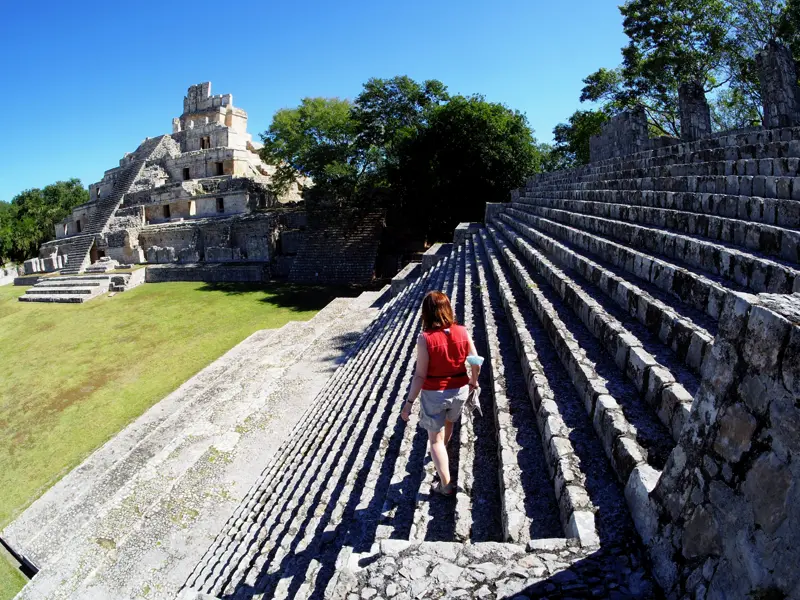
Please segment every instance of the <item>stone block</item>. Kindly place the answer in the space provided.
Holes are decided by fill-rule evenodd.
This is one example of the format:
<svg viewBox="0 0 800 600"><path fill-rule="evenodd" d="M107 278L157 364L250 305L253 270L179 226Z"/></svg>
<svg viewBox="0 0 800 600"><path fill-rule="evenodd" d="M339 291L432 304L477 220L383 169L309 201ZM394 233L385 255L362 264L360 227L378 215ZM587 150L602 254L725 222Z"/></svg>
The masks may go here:
<svg viewBox="0 0 800 600"><path fill-rule="evenodd" d="M760 306L754 306L750 312L743 349L743 358L757 370L765 372L772 372L778 368L778 358L786 343L790 328L789 321L784 317L770 310Z"/></svg>
<svg viewBox="0 0 800 600"><path fill-rule="evenodd" d="M437 243L430 247L423 255L421 265L423 271L427 271L449 255L452 248L452 244Z"/></svg>
<svg viewBox="0 0 800 600"><path fill-rule="evenodd" d="M715 438L713 448L721 457L730 462L738 462L742 455L751 448L752 437L757 425L755 417L751 414L740 404L735 404L724 409L720 416L720 426Z"/></svg>
<svg viewBox="0 0 800 600"><path fill-rule="evenodd" d="M467 238L469 236L475 233L480 229L481 225L480 223L463 222L458 224L454 231L453 243L456 245L463 243Z"/></svg>
<svg viewBox="0 0 800 600"><path fill-rule="evenodd" d="M407 265L391 280L391 297L394 297L398 295L413 282L418 279L422 271L420 263L412 262Z"/></svg>
<svg viewBox="0 0 800 600"><path fill-rule="evenodd" d="M635 468L631 473L625 486L625 497L631 512L635 526L644 543L649 545L658 531L658 509L656 503L650 496L657 484L660 477L660 473L645 463Z"/></svg>

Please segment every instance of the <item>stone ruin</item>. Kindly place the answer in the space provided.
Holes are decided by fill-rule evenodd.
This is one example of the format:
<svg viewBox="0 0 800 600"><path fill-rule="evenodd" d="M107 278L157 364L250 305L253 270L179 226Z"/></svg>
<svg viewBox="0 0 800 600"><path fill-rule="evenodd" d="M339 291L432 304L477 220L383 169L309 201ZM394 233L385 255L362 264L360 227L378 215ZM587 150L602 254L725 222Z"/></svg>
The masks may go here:
<svg viewBox="0 0 800 600"><path fill-rule="evenodd" d="M335 301L309 322L253 335L149 411L52 488L1 533L3 541L34 576L18 599L64 598L323 598L331 600L438 598L585 598L695 600L797 598L800 591L800 382L800 126L714 136L646 149L572 170L531 177L505 204L487 205L485 222L459 225L452 243L432 247L420 265L404 269L387 290ZM430 494L434 473L416 408L408 424L398 417L414 371L420 300L430 289L444 289L486 360L481 376L483 416L463 416L448 447L458 490L452 499Z"/></svg>
<svg viewBox="0 0 800 600"><path fill-rule="evenodd" d="M695 81L680 84L678 98L678 111L681 128L681 139L665 136L650 138L646 116L643 106L616 115L603 125L601 133L590 140L590 154L592 163L684 142L696 141L713 136L709 107L702 84ZM767 128L791 127L800 123L800 88L797 84L797 67L789 49L778 42L772 42L756 55L756 62L759 73L764 116L762 125ZM749 128L736 133L747 133L759 128Z"/></svg>
<svg viewBox="0 0 800 600"><path fill-rule="evenodd" d="M59 272L66 276L76 276L104 257L126 264L162 265L148 274L148 281L192 280L217 281L265 281L274 276L291 276L294 256L304 248L306 237L305 211L298 203L310 181L299 178L282 197L276 197L267 187L276 168L263 162L258 154L261 147L247 132L247 112L233 105L232 95L212 95L209 82L190 87L184 100L182 116L173 119L172 134L147 139L132 153L120 159L119 166L106 171L102 180L89 186L90 201L73 209L69 216L55 226L55 240L43 244L38 257L25 262L25 274ZM370 254L357 244L352 253L339 259L355 264L372 261L370 266L347 283L364 283L372 280L376 249ZM341 277L319 266L314 282L339 282ZM365 222L363 228L370 240L380 234ZM328 238L336 239L335 232L328 232Z"/></svg>

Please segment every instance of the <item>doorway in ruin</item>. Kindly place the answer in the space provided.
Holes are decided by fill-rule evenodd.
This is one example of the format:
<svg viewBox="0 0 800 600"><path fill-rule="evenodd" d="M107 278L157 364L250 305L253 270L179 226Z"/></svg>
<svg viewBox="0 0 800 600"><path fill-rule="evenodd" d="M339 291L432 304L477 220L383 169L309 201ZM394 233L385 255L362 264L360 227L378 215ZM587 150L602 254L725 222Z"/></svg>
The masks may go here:
<svg viewBox="0 0 800 600"><path fill-rule="evenodd" d="M100 252L97 248L95 242L93 242L90 251L90 264L94 264L95 263L99 260L100 256Z"/></svg>

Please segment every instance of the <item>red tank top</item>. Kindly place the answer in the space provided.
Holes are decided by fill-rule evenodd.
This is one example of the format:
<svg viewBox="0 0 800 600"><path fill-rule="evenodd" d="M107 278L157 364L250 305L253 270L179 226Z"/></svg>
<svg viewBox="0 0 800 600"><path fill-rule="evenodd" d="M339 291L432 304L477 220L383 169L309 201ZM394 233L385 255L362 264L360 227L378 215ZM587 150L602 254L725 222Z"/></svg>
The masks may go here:
<svg viewBox="0 0 800 600"><path fill-rule="evenodd" d="M469 354L469 337L465 327L458 325L454 325L447 329L441 329L423 333L425 339L429 357L428 372L422 390L442 390L458 388L467 385L469 381L465 365L466 358Z"/></svg>

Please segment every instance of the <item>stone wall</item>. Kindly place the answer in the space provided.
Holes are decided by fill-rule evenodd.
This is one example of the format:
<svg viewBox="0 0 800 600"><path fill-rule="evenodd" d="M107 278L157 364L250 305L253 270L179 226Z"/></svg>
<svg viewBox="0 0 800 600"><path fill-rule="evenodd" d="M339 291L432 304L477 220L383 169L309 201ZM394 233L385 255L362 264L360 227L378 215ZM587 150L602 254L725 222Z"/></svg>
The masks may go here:
<svg viewBox="0 0 800 600"><path fill-rule="evenodd" d="M650 148L647 120L643 107L635 110L622 113L613 117L603 125L600 135L590 138L590 154L592 162L626 155Z"/></svg>
<svg viewBox="0 0 800 600"><path fill-rule="evenodd" d="M710 136L712 132L711 127L710 108L706 98L705 91L702 84L698 82L689 82L681 85L679 89L679 109L681 132L681 140L689 142L699 140Z"/></svg>
<svg viewBox="0 0 800 600"><path fill-rule="evenodd" d="M702 367L702 385L695 396L690 417L660 477L647 466L638 467L626 490L638 531L650 550L656 577L669 598L693 597L720 600L727 598L795 598L800 590L800 552L795 541L800 538L800 343L800 295L753 295L730 293L724 303L719 331L711 352L706 353Z"/></svg>
<svg viewBox="0 0 800 600"><path fill-rule="evenodd" d="M239 216L223 219L205 219L146 227L139 232L139 245L144 249L148 263L183 262L192 263L206 261L214 262L245 261L270 262L275 255L277 242L282 227L283 213L271 212L270 213Z"/></svg>
<svg viewBox="0 0 800 600"><path fill-rule="evenodd" d="M313 283L368 283L373 280L380 238L384 225L384 216L382 212L376 212L361 214L351 211L330 208L324 210L324 216L316 220L317 224L309 227L304 245L299 251L292 265L289 275L290 281Z"/></svg>
<svg viewBox="0 0 800 600"><path fill-rule="evenodd" d="M786 47L776 42L771 42L764 50L757 54L756 60L760 78L764 113L763 123L765 127L771 128L778 127L790 127L800 123L800 91L797 84L797 72L795 63L790 50Z"/></svg>
<svg viewBox="0 0 800 600"><path fill-rule="evenodd" d="M155 283L181 281L192 281L212 283L262 283L270 280L269 267L263 264L245 265L199 264L185 264L183 265L156 265L147 267L145 278L146 283Z"/></svg>

